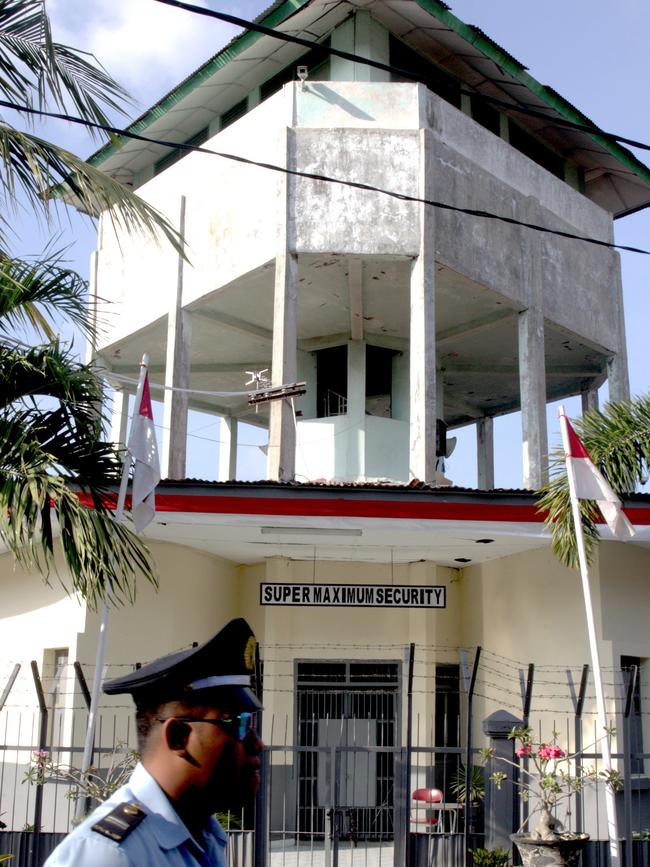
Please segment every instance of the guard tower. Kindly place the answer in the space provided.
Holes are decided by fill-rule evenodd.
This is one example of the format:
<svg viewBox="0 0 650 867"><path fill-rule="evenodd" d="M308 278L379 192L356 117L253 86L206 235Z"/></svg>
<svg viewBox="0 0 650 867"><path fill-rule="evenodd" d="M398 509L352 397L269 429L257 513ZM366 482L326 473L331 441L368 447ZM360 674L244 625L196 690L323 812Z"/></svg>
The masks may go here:
<svg viewBox="0 0 650 867"><path fill-rule="evenodd" d="M458 210L481 210L535 225L607 241L613 238L613 220L650 202L650 172L626 150L597 136L560 125L563 118L589 122L557 94L536 82L513 57L434 0L408 3L305 0L272 6L262 23L320 43L313 51L252 32L243 34L139 119L132 129L151 138L193 144L278 167L277 171L220 157L128 140L108 144L92 158L95 164L132 186L173 221L185 236L189 263L147 239L120 234L103 214L93 270L97 296L110 302L109 327L95 351L110 372L133 372L144 348L151 354L151 378L179 390L166 392L163 474L184 478L187 410L192 407L221 416L220 479L235 478L237 425L240 420L269 426L268 478L284 481L300 479L436 481L436 458L444 430L474 423L477 427L479 488L493 488L493 418L521 408L524 487L539 488L547 474L546 401L580 393L589 407L606 377L612 400L628 397L628 385L619 257L609 249ZM294 402L278 401L256 413L241 396L205 394L243 391L244 371L269 368L274 385L305 379L308 393ZM359 54L420 78L420 82L329 54L329 47ZM126 393L118 389L115 402L116 432L124 431ZM371 190L297 176L294 171L366 184ZM441 203L450 209L397 198L379 190ZM543 119L518 112L521 103L545 113ZM510 103L513 109L493 106L485 95Z"/></svg>

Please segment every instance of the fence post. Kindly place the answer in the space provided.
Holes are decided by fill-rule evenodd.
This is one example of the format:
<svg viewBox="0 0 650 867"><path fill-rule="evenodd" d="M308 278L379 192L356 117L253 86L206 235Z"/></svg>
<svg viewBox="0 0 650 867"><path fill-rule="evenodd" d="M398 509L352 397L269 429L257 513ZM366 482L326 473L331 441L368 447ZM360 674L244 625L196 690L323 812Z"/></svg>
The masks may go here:
<svg viewBox="0 0 650 867"><path fill-rule="evenodd" d="M80 661L74 661L73 666L80 691L87 709L90 710L91 700L90 692L88 688L86 679Z"/></svg>
<svg viewBox="0 0 650 867"><path fill-rule="evenodd" d="M588 682L589 670L589 664L584 664L582 670L579 692L575 702L574 717L574 745L576 777L579 778L582 764L582 749L583 745L582 736L582 715L585 701ZM576 832L583 832L583 798L582 793L578 791L575 796L576 808Z"/></svg>
<svg viewBox="0 0 650 867"><path fill-rule="evenodd" d="M20 663L16 663L9 678L5 687L0 696L0 711L3 709L9 695L14 684L21 667Z"/></svg>
<svg viewBox="0 0 650 867"><path fill-rule="evenodd" d="M486 848L503 848L507 850L511 848L510 834L517 830L518 803L514 782L518 771L512 766L515 761L515 742L509 736L513 728L521 726L523 721L506 711L496 711L483 721L483 731L490 739L490 746L495 752L490 764L507 774L507 780L500 786L488 779L486 787ZM508 764L498 761L500 757L507 760Z"/></svg>
<svg viewBox="0 0 650 867"><path fill-rule="evenodd" d="M473 697L481 653L481 647L477 646L471 674L466 682L467 688L467 711L466 744L465 777L464 832L463 830L464 856L465 867L471 867L470 849L469 842L470 834L471 800L472 756L472 726L473 722L472 713Z"/></svg>
<svg viewBox="0 0 650 867"><path fill-rule="evenodd" d="M37 662L31 660L31 668L38 700L40 713L39 742L38 746L39 752L44 751L47 745L48 717L48 712ZM36 788L33 823L34 827L32 845L30 855L30 864L34 867L38 864L39 858L40 840L42 817L43 783L39 781Z"/></svg>
<svg viewBox="0 0 650 867"><path fill-rule="evenodd" d="M399 777L397 766L395 770L396 779L403 782L395 786L396 796L393 809L395 817L394 826L394 854L393 859L394 867L410 867L413 860L413 854L411 850L410 819L412 754L413 744L412 724L413 720L413 680L415 649L415 644L411 643L405 654L405 661L407 665L407 688L406 692L407 704L406 735L406 754L404 762L399 765Z"/></svg>
<svg viewBox="0 0 650 867"><path fill-rule="evenodd" d="M529 663L528 667L526 685L523 700L523 727L529 727L530 712L532 701L532 695L534 675L534 663ZM529 804L527 800L522 801L522 814L521 816L522 822L527 822L529 815ZM524 756L523 761L523 768L525 776L527 777L530 761L528 756Z"/></svg>
<svg viewBox="0 0 650 867"><path fill-rule="evenodd" d="M632 766L631 717L634 695L639 668L635 665L631 665L627 671L622 671L625 687L624 721L623 728L623 776L624 812L625 864L629 867L632 863L632 794L631 790Z"/></svg>
<svg viewBox="0 0 650 867"><path fill-rule="evenodd" d="M267 790L268 786L267 782L270 778L268 766L271 758L269 751L265 751L261 758L260 775L260 784L255 801L255 826L253 859L254 867L263 867L267 862L268 807L270 799ZM257 697L262 701L263 695L262 664L260 654L259 643L255 645L255 689ZM262 732L263 712L259 711L257 715L257 721L258 731Z"/></svg>

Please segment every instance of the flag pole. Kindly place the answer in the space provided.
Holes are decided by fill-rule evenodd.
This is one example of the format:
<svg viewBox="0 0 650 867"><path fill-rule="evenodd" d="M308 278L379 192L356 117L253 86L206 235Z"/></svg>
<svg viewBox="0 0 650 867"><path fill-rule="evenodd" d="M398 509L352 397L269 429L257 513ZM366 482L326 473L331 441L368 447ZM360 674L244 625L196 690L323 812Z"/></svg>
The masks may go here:
<svg viewBox="0 0 650 867"><path fill-rule="evenodd" d="M99 633L88 718L88 723L81 766L82 774L89 770L92 760L96 723L96 719L104 662L110 609L108 600L104 600ZM132 458L130 452L125 447L120 487L116 505L115 520L118 525L123 522L125 503ZM149 355L144 353L140 367L140 372L136 394L133 417L137 415L141 403L145 377L147 373L149 362ZM79 821L83 816L85 805L85 798L78 798L75 810L75 820Z"/></svg>
<svg viewBox="0 0 650 867"><path fill-rule="evenodd" d="M590 652L595 686L598 726L599 730L603 764L606 772L612 770L611 752L600 662L588 568L580 510L573 470L567 462L567 474L583 592ZM611 786L607 784L605 794L611 867L619 867L620 863L618 828L614 792ZM564 407L560 406L558 410L565 456L571 455L569 435Z"/></svg>

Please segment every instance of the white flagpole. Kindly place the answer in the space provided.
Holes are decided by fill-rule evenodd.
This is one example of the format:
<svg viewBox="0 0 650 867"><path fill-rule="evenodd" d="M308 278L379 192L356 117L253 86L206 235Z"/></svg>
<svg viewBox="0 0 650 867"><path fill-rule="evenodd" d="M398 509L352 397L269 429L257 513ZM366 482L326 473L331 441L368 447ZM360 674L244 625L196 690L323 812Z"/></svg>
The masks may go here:
<svg viewBox="0 0 650 867"><path fill-rule="evenodd" d="M103 672L109 616L109 603L105 600L100 626L88 719L88 723L81 766L82 773L90 769L93 750L96 725L96 718ZM124 455L121 482L116 507L115 520L119 525L123 522L125 502L128 485L129 474L132 462L131 454L126 448ZM136 394L133 417L136 417L140 407L145 378L149 363L149 357L146 353L142 358L139 379ZM83 816L85 804L85 798L79 798L76 803L75 814L75 820L80 820Z"/></svg>
<svg viewBox="0 0 650 867"><path fill-rule="evenodd" d="M599 736L599 742L602 746L602 754L603 764L606 771L612 771L612 762L601 670L591 594L588 567L585 549L579 502L576 492L575 480L572 469L567 462L567 474L583 591L590 651L595 687ZM611 867L619 867L620 863L618 827L614 791L608 784L605 794ZM567 423L563 405L558 409L565 456L571 453Z"/></svg>

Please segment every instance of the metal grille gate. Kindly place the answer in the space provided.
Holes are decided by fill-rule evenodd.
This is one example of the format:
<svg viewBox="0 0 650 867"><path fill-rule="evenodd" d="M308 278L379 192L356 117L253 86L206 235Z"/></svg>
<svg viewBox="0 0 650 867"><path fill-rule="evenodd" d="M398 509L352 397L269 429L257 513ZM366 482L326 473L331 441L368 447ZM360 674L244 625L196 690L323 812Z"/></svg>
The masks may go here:
<svg viewBox="0 0 650 867"><path fill-rule="evenodd" d="M394 779L394 747L398 739L399 662L317 662L309 661L296 663L296 693L299 754L297 813L299 833L320 836L331 833L333 837L356 841L391 840L393 833Z"/></svg>

